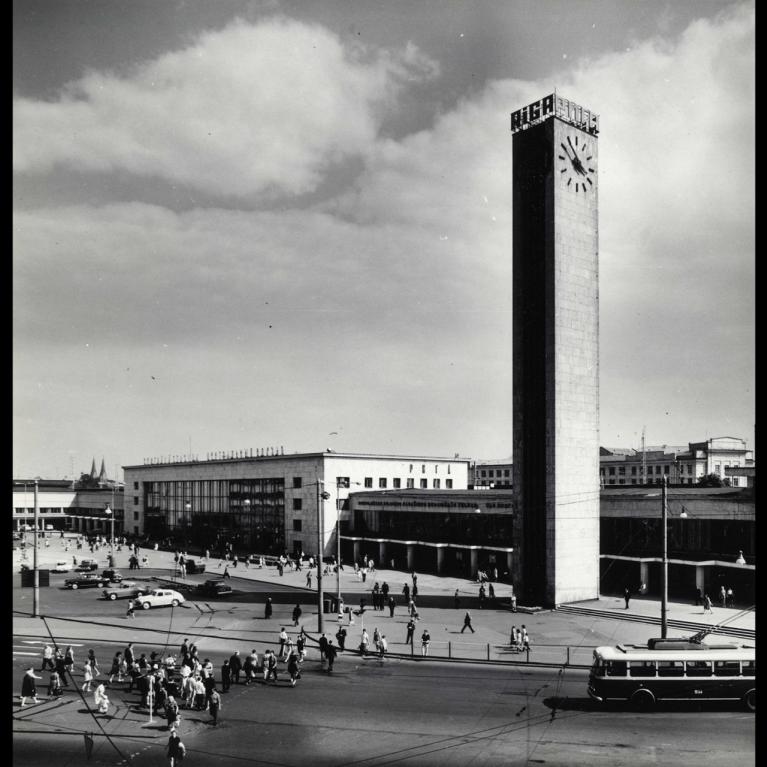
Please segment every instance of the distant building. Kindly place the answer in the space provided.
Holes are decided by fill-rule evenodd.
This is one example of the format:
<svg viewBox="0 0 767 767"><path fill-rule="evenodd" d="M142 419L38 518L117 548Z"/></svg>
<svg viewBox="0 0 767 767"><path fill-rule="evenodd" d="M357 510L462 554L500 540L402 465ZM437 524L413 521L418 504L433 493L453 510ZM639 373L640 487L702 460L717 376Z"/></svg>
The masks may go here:
<svg viewBox="0 0 767 767"><path fill-rule="evenodd" d="M512 489L513 467L511 459L501 459L499 460L492 460L472 462L469 468L469 489Z"/></svg>
<svg viewBox="0 0 767 767"><path fill-rule="evenodd" d="M661 484L664 474L668 479L669 485L695 485L702 476L713 474L727 480L732 487L748 487L747 468L754 466L752 450L747 450L745 440L731 437L721 437L689 444L685 447L666 446L648 447L644 450L600 448L600 480L602 487L613 485L630 485Z"/></svg>

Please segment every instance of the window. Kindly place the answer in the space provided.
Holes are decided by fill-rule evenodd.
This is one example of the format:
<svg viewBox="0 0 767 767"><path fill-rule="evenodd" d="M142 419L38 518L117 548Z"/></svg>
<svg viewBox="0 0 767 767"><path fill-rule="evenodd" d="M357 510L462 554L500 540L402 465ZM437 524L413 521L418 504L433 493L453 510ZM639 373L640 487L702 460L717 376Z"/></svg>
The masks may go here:
<svg viewBox="0 0 767 767"><path fill-rule="evenodd" d="M740 663L737 661L714 661L714 676L739 676L740 672Z"/></svg>
<svg viewBox="0 0 767 767"><path fill-rule="evenodd" d="M364 487L368 488L372 488L373 486L373 478L371 477L365 477L364 480Z"/></svg>
<svg viewBox="0 0 767 767"><path fill-rule="evenodd" d="M133 499L133 505L139 505L139 498L138 496L134 496Z"/></svg>
<svg viewBox="0 0 767 767"><path fill-rule="evenodd" d="M336 484L338 488L350 488L350 477L336 477Z"/></svg>
<svg viewBox="0 0 767 767"><path fill-rule="evenodd" d="M387 488L387 479L385 478L379 478L379 483L378 485L380 489L383 489Z"/></svg>
<svg viewBox="0 0 767 767"><path fill-rule="evenodd" d="M481 477L483 477L483 478L487 476L486 470L481 470Z"/></svg>
<svg viewBox="0 0 767 767"><path fill-rule="evenodd" d="M406 483L407 488L414 488L414 478L407 478Z"/></svg>
<svg viewBox="0 0 767 767"><path fill-rule="evenodd" d="M302 510L302 498L293 498L293 509L294 511L298 511Z"/></svg>
<svg viewBox="0 0 767 767"><path fill-rule="evenodd" d="M665 465L663 468L663 473L667 475L670 473L670 467L669 465Z"/></svg>
<svg viewBox="0 0 767 767"><path fill-rule="evenodd" d="M420 488L424 489L428 487L428 480L426 479L421 479L420 482Z"/></svg>
<svg viewBox="0 0 767 767"><path fill-rule="evenodd" d="M446 479L446 489L452 489L453 487L453 480L451 479Z"/></svg>
<svg viewBox="0 0 767 767"><path fill-rule="evenodd" d="M297 532L301 532L302 530L302 520L300 519L293 519L293 531Z"/></svg>
<svg viewBox="0 0 767 767"><path fill-rule="evenodd" d="M633 677L656 677L655 661L631 661L629 671L629 675Z"/></svg>
<svg viewBox="0 0 767 767"><path fill-rule="evenodd" d="M509 478L510 476L510 470L506 469L505 469L503 473L504 477Z"/></svg>
<svg viewBox="0 0 767 767"><path fill-rule="evenodd" d="M625 475L626 471L625 470L625 466L622 466L618 468L618 474L621 475Z"/></svg>
<svg viewBox="0 0 767 767"><path fill-rule="evenodd" d="M433 481L433 489L440 489L440 482L441 482L439 478L435 478Z"/></svg>
<svg viewBox="0 0 767 767"><path fill-rule="evenodd" d="M135 512L135 510L133 516L134 521L138 521L139 519L139 512Z"/></svg>
<svg viewBox="0 0 767 767"><path fill-rule="evenodd" d="M134 525L133 531L135 535L138 535L139 533L139 527L136 525Z"/></svg>
<svg viewBox="0 0 767 767"><path fill-rule="evenodd" d="M684 661L666 660L660 660L658 663L658 676L663 677L671 677L669 676L678 677L684 675Z"/></svg>
<svg viewBox="0 0 767 767"><path fill-rule="evenodd" d="M742 661L742 676L755 676L755 660L751 661Z"/></svg>
<svg viewBox="0 0 767 767"><path fill-rule="evenodd" d="M686 668L687 666L687 677L706 677L712 675L712 663L709 661L687 661Z"/></svg>
<svg viewBox="0 0 767 767"><path fill-rule="evenodd" d="M636 476L637 474L637 468L636 466L632 466L631 469L631 474L632 476Z"/></svg>
<svg viewBox="0 0 767 767"><path fill-rule="evenodd" d="M401 479L399 478L393 478L393 488L397 489L401 488Z"/></svg>
<svg viewBox="0 0 767 767"><path fill-rule="evenodd" d="M302 486L302 478L300 477L293 477L293 488L296 489L300 489Z"/></svg>
<svg viewBox="0 0 767 767"><path fill-rule="evenodd" d="M610 476L614 476L615 474L615 467L609 467L609 471L608 472Z"/></svg>
<svg viewBox="0 0 767 767"><path fill-rule="evenodd" d="M134 481L133 484L133 488L134 490L138 490L139 488L139 483L136 481Z"/></svg>
<svg viewBox="0 0 767 767"><path fill-rule="evenodd" d="M627 661L605 661L605 676L616 676L625 677L627 672Z"/></svg>

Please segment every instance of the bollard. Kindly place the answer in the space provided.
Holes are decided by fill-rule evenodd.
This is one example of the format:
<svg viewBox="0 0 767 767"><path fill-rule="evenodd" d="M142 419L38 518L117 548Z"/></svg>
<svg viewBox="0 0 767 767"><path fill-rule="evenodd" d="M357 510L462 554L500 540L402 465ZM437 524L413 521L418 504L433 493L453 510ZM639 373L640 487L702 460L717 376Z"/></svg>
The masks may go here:
<svg viewBox="0 0 767 767"><path fill-rule="evenodd" d="M568 645L567 650L567 657L566 664L569 665L570 663L570 648Z"/></svg>
<svg viewBox="0 0 767 767"><path fill-rule="evenodd" d="M451 648L451 644L452 644L449 640L448 645L448 656L450 660L452 657Z"/></svg>
<svg viewBox="0 0 767 767"><path fill-rule="evenodd" d="M526 662L529 663L530 650L529 646L526 650Z"/></svg>
<svg viewBox="0 0 767 767"><path fill-rule="evenodd" d="M413 657L414 653L414 644L411 640L410 645L411 643L411 658Z"/></svg>
<svg viewBox="0 0 767 767"><path fill-rule="evenodd" d="M491 644L487 643L487 659L489 662L490 658L490 645Z"/></svg>

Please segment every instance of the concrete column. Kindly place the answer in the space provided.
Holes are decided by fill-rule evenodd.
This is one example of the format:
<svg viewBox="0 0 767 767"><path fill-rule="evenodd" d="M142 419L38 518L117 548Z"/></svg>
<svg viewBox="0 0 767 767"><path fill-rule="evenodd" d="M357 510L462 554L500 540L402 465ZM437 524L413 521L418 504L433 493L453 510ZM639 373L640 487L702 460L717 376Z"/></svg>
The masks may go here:
<svg viewBox="0 0 767 767"><path fill-rule="evenodd" d="M513 550L509 550L506 554L506 571L509 573L509 577L511 577L513 562Z"/></svg>
<svg viewBox="0 0 767 767"><path fill-rule="evenodd" d="M478 569L478 547L472 546L470 549L470 570L469 577L472 578L474 577Z"/></svg>
<svg viewBox="0 0 767 767"><path fill-rule="evenodd" d="M414 569L414 543L407 543L406 547L407 555L407 570L412 572Z"/></svg>
<svg viewBox="0 0 767 767"><path fill-rule="evenodd" d="M640 583L648 584L649 563L645 562L640 562Z"/></svg>
<svg viewBox="0 0 767 767"><path fill-rule="evenodd" d="M695 569L696 588L700 589L701 594L705 596L705 567L697 565Z"/></svg>
<svg viewBox="0 0 767 767"><path fill-rule="evenodd" d="M436 566L437 574L439 575L442 573L444 565L444 561L445 545L438 545L436 548L436 553L437 557Z"/></svg>
<svg viewBox="0 0 767 767"><path fill-rule="evenodd" d="M359 540L353 540L353 558L355 562L359 561L361 553L360 552L361 545Z"/></svg>
<svg viewBox="0 0 767 767"><path fill-rule="evenodd" d="M380 567L385 567L386 559L386 541L382 540L379 540L378 557L378 563Z"/></svg>

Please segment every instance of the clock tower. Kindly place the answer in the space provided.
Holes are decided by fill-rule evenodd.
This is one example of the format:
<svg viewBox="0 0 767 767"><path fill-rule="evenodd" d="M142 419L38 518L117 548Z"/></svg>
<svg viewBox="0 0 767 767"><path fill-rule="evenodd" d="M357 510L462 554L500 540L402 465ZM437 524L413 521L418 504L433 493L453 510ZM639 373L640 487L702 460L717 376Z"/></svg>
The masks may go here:
<svg viewBox="0 0 767 767"><path fill-rule="evenodd" d="M513 143L513 462L515 498L513 580L520 601L550 607L567 602L599 597L599 487L598 152L599 116L555 93L511 114Z"/></svg>

